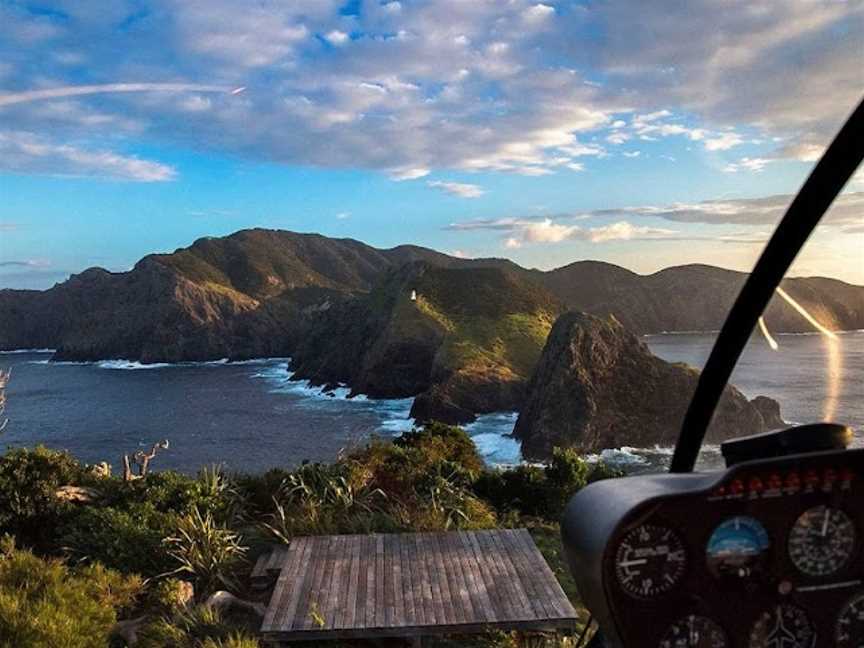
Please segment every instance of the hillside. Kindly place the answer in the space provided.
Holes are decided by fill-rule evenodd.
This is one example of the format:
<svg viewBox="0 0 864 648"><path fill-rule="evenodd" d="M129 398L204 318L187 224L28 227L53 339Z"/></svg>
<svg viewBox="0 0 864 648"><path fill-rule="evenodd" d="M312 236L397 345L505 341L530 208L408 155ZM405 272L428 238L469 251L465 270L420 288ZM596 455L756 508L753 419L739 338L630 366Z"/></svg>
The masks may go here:
<svg viewBox="0 0 864 648"><path fill-rule="evenodd" d="M583 260L548 272L524 269L505 259L460 259L411 244L383 250L349 239L332 239L320 235L256 229L241 231L223 238L205 238L172 253L146 256L130 272L112 273L95 267L45 291L0 290L0 348L58 348L57 359L98 359L121 357L147 362L215 359L295 354L301 341L314 337L327 311L349 312L359 307L357 299L379 288L386 293L394 271L416 262L447 270L500 270L521 286L528 286L570 310L579 310L602 317L612 315L633 332L718 330L745 277L743 273L697 265L674 267L646 276L606 263ZM837 329L864 329L864 288L825 278L786 279L783 286L811 312ZM811 330L809 324L786 303L775 297L765 316L773 332L799 332ZM342 337L349 340L355 329L348 326ZM479 304L469 299L466 314ZM364 315L362 321L379 322ZM483 325L500 325L487 319ZM463 277L458 273L440 277Z"/></svg>
<svg viewBox="0 0 864 648"><path fill-rule="evenodd" d="M355 392L380 397L401 397L417 395L411 414L417 418L460 422L471 421L476 413L518 408L524 398L524 390L554 320L564 307L552 296L515 273L495 267L447 268L417 261L390 272L371 293L339 305L321 318L294 351L295 374L321 384L349 383Z"/></svg>

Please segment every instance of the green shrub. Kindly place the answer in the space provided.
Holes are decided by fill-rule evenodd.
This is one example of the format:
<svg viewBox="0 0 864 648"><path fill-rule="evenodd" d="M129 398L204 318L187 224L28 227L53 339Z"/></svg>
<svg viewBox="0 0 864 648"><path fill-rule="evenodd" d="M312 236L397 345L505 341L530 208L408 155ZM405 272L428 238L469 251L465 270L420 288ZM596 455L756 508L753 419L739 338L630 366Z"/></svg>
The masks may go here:
<svg viewBox="0 0 864 648"><path fill-rule="evenodd" d="M38 446L32 450L20 448L8 450L0 459L0 533L9 533L15 536L18 542L27 546L44 547L50 543L52 532L63 512L67 510L69 505L56 500L55 493L60 486L79 483L83 472L79 463L68 454Z"/></svg>
<svg viewBox="0 0 864 648"><path fill-rule="evenodd" d="M139 642L135 645L141 648L260 648L255 638L228 620L216 609L197 606L173 616L160 618L144 627L139 634Z"/></svg>
<svg viewBox="0 0 864 648"><path fill-rule="evenodd" d="M124 482L118 479L107 489L109 494L108 504L119 509L128 509L136 504L146 503L159 512L168 513L186 514L197 508L202 511L208 511L221 521L226 522L234 517L240 506L238 492L231 480L217 467L203 468L195 478L172 471L164 471L149 473L146 478L128 482Z"/></svg>
<svg viewBox="0 0 864 648"><path fill-rule="evenodd" d="M146 577L152 577L170 570L174 564L163 547L163 539L171 534L176 525L176 518L174 514L160 512L149 503L130 503L125 510L108 507L82 507L67 518L58 531L58 547L73 560L91 562L98 561L110 568L126 573L137 573Z"/></svg>
<svg viewBox="0 0 864 648"><path fill-rule="evenodd" d="M432 465L444 460L459 464L466 472L479 473L484 467L484 462L470 436L461 428L444 424L439 422L430 422L422 428L407 432L394 440L393 444L413 453L415 459L422 465Z"/></svg>
<svg viewBox="0 0 864 648"><path fill-rule="evenodd" d="M0 548L0 648L101 648L107 645L110 633L117 619L117 612L130 605L141 587L140 579L122 576L99 565L88 566L82 569L71 570L58 560L43 560L24 550L16 550L8 538Z"/></svg>
<svg viewBox="0 0 864 648"><path fill-rule="evenodd" d="M247 550L241 543L240 535L226 528L219 526L210 512L203 513L195 507L192 512L178 519L175 534L165 539L167 553L174 561L177 566L171 574L188 574L195 580L196 592L200 597L223 587L233 588L235 574L244 561L244 556Z"/></svg>

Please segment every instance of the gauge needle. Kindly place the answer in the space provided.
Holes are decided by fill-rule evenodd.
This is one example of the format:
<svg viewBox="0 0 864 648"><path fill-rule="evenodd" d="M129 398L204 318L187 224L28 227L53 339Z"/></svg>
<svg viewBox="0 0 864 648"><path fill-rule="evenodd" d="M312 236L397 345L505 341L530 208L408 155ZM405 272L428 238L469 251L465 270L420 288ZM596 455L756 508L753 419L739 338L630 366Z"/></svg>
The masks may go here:
<svg viewBox="0 0 864 648"><path fill-rule="evenodd" d="M636 559L632 560L619 562L619 566L624 567L629 567L633 566L644 565L648 563L647 559Z"/></svg>
<svg viewBox="0 0 864 648"><path fill-rule="evenodd" d="M825 537L827 534L829 523L830 513L830 509L826 510L824 518L821 533L821 537Z"/></svg>

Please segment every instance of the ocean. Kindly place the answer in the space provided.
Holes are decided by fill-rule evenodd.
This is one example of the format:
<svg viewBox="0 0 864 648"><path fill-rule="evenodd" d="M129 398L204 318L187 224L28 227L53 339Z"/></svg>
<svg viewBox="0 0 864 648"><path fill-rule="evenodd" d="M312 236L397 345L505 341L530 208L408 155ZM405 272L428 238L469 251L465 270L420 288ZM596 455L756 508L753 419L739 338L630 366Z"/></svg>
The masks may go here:
<svg viewBox="0 0 864 648"><path fill-rule="evenodd" d="M376 436L389 439L411 428L411 399L373 400L361 396L349 399L347 387L328 394L292 377L286 357L231 363L226 361L148 365L122 360L81 363L50 362L48 349L0 353L0 368L12 367L12 378L7 391L9 424L0 440L6 446L31 446L38 444L66 450L87 463L106 461L119 470L122 455L168 438L170 445L154 462L154 468L193 472L209 464L223 464L228 470L253 471L295 466L304 461L328 461ZM817 335L778 335L779 351L772 351L761 337L752 339L731 381L750 397L762 394L778 399L785 420L800 423L829 419L864 429L864 331L841 333L835 343ZM519 443L509 436L517 418L513 411L485 415L466 427L488 464L514 464L521 461ZM643 338L653 352L666 360L702 366L714 341L714 334L657 334ZM671 448L623 448L610 448L595 456L634 473L663 470L668 464ZM698 467L708 469L721 465L717 447L704 450Z"/></svg>

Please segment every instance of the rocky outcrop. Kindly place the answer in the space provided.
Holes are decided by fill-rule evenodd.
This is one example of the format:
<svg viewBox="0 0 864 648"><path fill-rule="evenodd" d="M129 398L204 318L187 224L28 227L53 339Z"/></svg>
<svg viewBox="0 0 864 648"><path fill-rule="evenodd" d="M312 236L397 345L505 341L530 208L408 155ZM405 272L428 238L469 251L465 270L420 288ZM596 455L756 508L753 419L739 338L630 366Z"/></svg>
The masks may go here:
<svg viewBox="0 0 864 648"><path fill-rule="evenodd" d="M625 445L642 447L675 444L685 412L698 381L698 371L686 365L669 363L653 355L639 338L628 331L613 317L602 319L580 312L568 312L557 320L549 336L529 386L527 397L513 434L522 441L523 454L526 458L541 459L548 457L555 446L574 447L586 452ZM757 433L782 425L777 402L763 396L750 401L732 385L725 390L708 433L708 441L717 441L740 435Z"/></svg>

